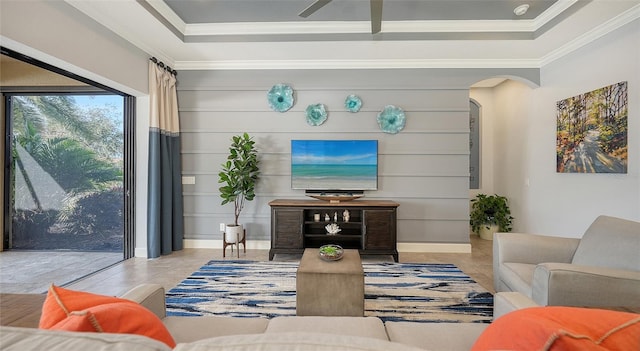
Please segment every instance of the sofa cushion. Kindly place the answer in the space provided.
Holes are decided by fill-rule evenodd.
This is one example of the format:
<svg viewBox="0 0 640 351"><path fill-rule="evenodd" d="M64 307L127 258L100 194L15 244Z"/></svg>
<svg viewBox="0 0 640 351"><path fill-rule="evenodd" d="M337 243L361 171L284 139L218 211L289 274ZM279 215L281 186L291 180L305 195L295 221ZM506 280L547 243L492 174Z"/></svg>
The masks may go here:
<svg viewBox="0 0 640 351"><path fill-rule="evenodd" d="M388 322L384 322L390 341L414 346L426 349L455 351L456 350L466 351L470 350L475 341L482 333L487 328L488 324L472 323L427 323L405 322Z"/></svg>
<svg viewBox="0 0 640 351"><path fill-rule="evenodd" d="M245 335L229 336L207 339L191 343L182 343L177 345L174 351L213 351L217 350L232 351L253 351L257 350L266 351L333 351L337 350L352 351L392 351L418 351L423 350L410 346L379 339L336 334L332 334L301 332L250 334Z"/></svg>
<svg viewBox="0 0 640 351"><path fill-rule="evenodd" d="M607 216L599 216L590 226L585 232L574 255L572 263L580 265L596 266L629 270L640 271L640 238L640 222L633 221Z"/></svg>
<svg viewBox="0 0 640 351"><path fill-rule="evenodd" d="M52 285L43 305L43 309L39 328L45 329L75 331L110 333L120 333L144 335L165 343L170 347L175 347L175 341L162 322L155 314L139 304L129 300L60 288Z"/></svg>
<svg viewBox="0 0 640 351"><path fill-rule="evenodd" d="M270 320L263 318L244 318L216 316L189 317L173 316L169 316L162 320L165 325L177 343L182 343L195 341L214 337L239 334L255 334L264 333Z"/></svg>
<svg viewBox="0 0 640 351"><path fill-rule="evenodd" d="M506 314L516 310L532 307L537 307L538 305L530 298L519 292L499 292L494 295L494 299L493 316L494 320Z"/></svg>
<svg viewBox="0 0 640 351"><path fill-rule="evenodd" d="M76 332L55 331L32 328L23 328L2 326L0 329L1 350L6 351L43 350L52 351L166 351L172 350L163 343L144 336L121 334L92 333Z"/></svg>
<svg viewBox="0 0 640 351"><path fill-rule="evenodd" d="M78 311L90 307L103 304L118 302L124 300L111 296L107 296L90 293L71 290L58 287L52 284L49 288L47 296L43 304L41 317L39 323L39 328L47 329L58 323L67 317L70 311Z"/></svg>
<svg viewBox="0 0 640 351"><path fill-rule="evenodd" d="M640 314L622 312L608 310L553 306L527 308L509 313L495 320L480 336L472 348L473 351L490 350L518 350L522 351L533 350L640 350Z"/></svg>
<svg viewBox="0 0 640 351"><path fill-rule="evenodd" d="M270 320L265 333L300 332L306 332L311 331L319 333L337 334L373 338L384 340L389 340L384 325L380 319L376 317L359 317L325 316L286 316L284 317L276 317Z"/></svg>
<svg viewBox="0 0 640 351"><path fill-rule="evenodd" d="M536 266L535 264L522 263L504 262L499 268L499 275L503 283L512 291L517 291L525 293L528 297L532 297L532 289L531 282L533 281L534 273Z"/></svg>

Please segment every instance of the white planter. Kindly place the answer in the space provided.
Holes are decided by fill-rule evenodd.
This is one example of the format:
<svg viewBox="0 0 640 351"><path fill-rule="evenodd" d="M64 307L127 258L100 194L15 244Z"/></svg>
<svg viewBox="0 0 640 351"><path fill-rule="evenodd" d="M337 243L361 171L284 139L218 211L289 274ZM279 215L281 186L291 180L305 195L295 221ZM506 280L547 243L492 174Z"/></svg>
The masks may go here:
<svg viewBox="0 0 640 351"><path fill-rule="evenodd" d="M479 235L481 239L487 240L491 240L493 239L493 235L494 233L499 231L499 226L497 225L492 225L487 229L486 225L482 225L479 230Z"/></svg>
<svg viewBox="0 0 640 351"><path fill-rule="evenodd" d="M225 234L225 241L228 243L234 243L242 241L243 237L244 237L244 233L242 224L236 226L232 224L228 224L226 225Z"/></svg>

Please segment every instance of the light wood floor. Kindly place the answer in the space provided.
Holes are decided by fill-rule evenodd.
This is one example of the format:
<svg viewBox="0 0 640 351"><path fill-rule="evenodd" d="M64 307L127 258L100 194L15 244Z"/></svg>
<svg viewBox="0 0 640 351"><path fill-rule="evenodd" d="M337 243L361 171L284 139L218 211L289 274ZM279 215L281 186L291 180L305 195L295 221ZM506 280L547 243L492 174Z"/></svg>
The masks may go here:
<svg viewBox="0 0 640 351"><path fill-rule="evenodd" d="M66 288L108 295L117 296L142 283L155 283L164 286L167 290L172 288L197 269L210 260L217 259L223 259L221 249L187 249L156 259L133 258L71 284ZM492 276L492 242L479 239L476 235L471 235L472 253L400 253L399 262L428 263L451 263L456 265L464 272L489 291L494 292ZM6 325L26 327L37 327L42 303L45 299L45 294L0 294L0 325ZM241 253L239 258L253 260L268 261L268 250L247 250L246 254ZM232 256L229 247L227 249L226 259L236 259L236 252Z"/></svg>
<svg viewBox="0 0 640 351"><path fill-rule="evenodd" d="M27 251L17 250L0 252L0 293L25 294L39 294L45 292L52 283L58 286L63 286L109 266L121 262L123 258L123 252L111 252L51 251Z"/></svg>

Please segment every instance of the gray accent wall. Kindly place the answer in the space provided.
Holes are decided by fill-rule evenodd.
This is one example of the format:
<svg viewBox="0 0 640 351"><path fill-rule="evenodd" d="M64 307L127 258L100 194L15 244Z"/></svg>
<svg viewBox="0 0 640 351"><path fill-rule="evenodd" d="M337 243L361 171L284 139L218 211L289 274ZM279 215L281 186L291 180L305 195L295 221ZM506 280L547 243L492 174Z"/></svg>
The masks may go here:
<svg viewBox="0 0 640 351"><path fill-rule="evenodd" d="M365 198L398 201L398 242L469 243L469 86L475 82L497 75L520 76L538 82L538 69L409 69L405 70L254 70L232 71L179 71L178 95L181 126L183 176L196 178L196 184L184 184L185 239L222 240L218 223L229 223L233 217L232 205L220 206L218 172L227 155L231 136L247 132L255 139L259 152L262 174L257 187L257 198L246 206L239 220L246 225L248 240L270 240L270 209L267 202L278 198L305 199L304 191L290 189L290 139L376 139L379 145L378 191L365 191ZM386 134L380 130L376 120L378 112L390 104L402 108L406 114L406 127L398 135ZM288 83L294 88L296 103L285 113L271 111L265 95L275 83ZM329 117L322 126L311 126L306 123L304 108L313 103L326 104ZM349 113L344 107L344 100L348 94L360 95L364 105L358 113Z"/></svg>

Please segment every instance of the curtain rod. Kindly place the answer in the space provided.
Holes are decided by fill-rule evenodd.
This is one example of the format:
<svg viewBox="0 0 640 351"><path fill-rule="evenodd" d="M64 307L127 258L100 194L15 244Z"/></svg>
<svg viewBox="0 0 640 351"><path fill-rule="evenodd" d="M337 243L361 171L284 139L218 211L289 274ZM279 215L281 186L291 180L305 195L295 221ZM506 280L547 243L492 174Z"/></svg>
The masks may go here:
<svg viewBox="0 0 640 351"><path fill-rule="evenodd" d="M155 63L159 66L175 76L177 76L177 72L176 70L172 70L170 66L166 65L161 61L158 61L155 57L151 57L150 60Z"/></svg>

